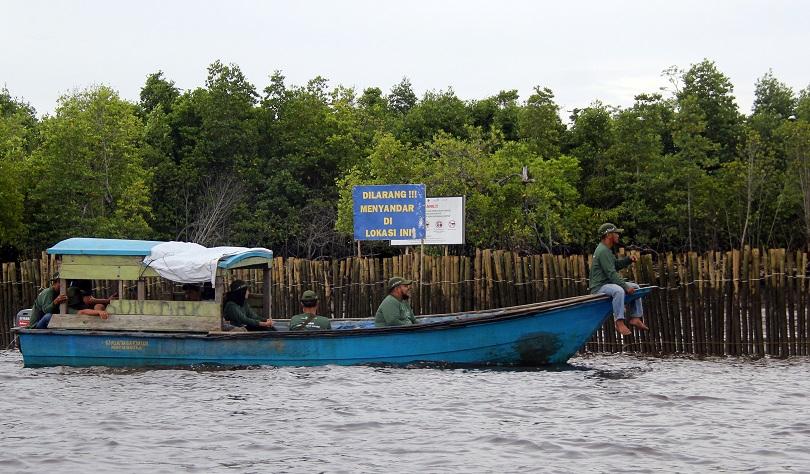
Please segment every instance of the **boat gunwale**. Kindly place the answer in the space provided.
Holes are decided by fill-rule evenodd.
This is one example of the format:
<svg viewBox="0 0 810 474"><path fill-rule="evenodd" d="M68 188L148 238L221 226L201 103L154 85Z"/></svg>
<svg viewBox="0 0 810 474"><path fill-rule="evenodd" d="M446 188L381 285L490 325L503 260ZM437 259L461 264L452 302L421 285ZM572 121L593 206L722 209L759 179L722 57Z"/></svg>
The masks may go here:
<svg viewBox="0 0 810 474"><path fill-rule="evenodd" d="M456 319L447 321L429 322L405 326L299 331L233 332L215 332L203 333L181 332L123 331L101 331L77 329L40 329L12 328L18 334L98 336L177 338L189 338L215 340L220 339L276 339L299 338L327 338L349 336L380 335L396 333L449 329L522 318L582 304L591 304L606 299L606 295L586 295L590 297L571 301L564 301L559 304L536 307L521 308L517 311L508 311L511 307L499 308L485 311L496 313L475 318ZM470 312L450 313L450 315L464 315ZM427 315L423 317L434 317L434 315Z"/></svg>
<svg viewBox="0 0 810 474"><path fill-rule="evenodd" d="M504 307L494 309L421 316L420 318L487 313L496 313L478 317L421 323L416 325L346 329L295 331L214 332L202 333L196 332L118 331L102 331L78 329L40 329L12 328L12 332L20 334L95 336L122 337L190 338L206 340L253 339L328 338L350 336L364 336L451 329L529 317L582 304L591 304L609 299L605 294L589 294L527 305ZM639 297L645 296L657 286L646 286L641 288Z"/></svg>

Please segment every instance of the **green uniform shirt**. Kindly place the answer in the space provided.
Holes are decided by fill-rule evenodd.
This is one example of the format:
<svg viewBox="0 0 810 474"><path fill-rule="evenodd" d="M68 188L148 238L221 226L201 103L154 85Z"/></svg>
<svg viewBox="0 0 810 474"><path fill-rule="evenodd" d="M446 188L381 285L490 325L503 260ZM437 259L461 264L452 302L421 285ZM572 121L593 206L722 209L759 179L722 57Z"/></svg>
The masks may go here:
<svg viewBox="0 0 810 474"><path fill-rule="evenodd" d="M290 330L320 330L318 329L326 330L331 329L331 322L328 318L321 316L316 316L304 327L295 327L301 325L311 316L307 313L302 313L291 317L289 325Z"/></svg>
<svg viewBox="0 0 810 474"><path fill-rule="evenodd" d="M589 289L591 293L595 293L601 287L606 284L615 284L620 286L625 289L629 288L626 282L618 273L618 271L628 266L632 263L631 259L627 257L621 259L617 259L613 251L602 242L597 247L593 255L593 262L590 269L589 280Z"/></svg>
<svg viewBox="0 0 810 474"><path fill-rule="evenodd" d="M228 301L224 307L224 319L235 326L253 328L260 327L259 323L266 320L257 315L247 302L246 302L241 306L232 301Z"/></svg>
<svg viewBox="0 0 810 474"><path fill-rule="evenodd" d="M404 301L401 301L389 294L381 303L375 315L375 327L385 327L409 325L416 324L417 322L410 305Z"/></svg>
<svg viewBox="0 0 810 474"><path fill-rule="evenodd" d="M40 292L34 302L30 316L28 327L34 327L44 314L57 312L58 306L53 304L54 299L60 294L50 286Z"/></svg>

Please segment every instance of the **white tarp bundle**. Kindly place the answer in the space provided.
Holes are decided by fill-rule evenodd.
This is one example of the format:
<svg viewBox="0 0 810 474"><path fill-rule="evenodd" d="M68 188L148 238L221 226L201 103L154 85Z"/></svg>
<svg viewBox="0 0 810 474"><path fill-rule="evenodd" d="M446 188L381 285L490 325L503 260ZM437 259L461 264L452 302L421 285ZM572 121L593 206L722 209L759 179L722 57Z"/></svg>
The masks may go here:
<svg viewBox="0 0 810 474"><path fill-rule="evenodd" d="M154 270L164 278L181 283L197 283L209 281L214 285L218 263L221 259L243 253L252 252L259 252L263 254L272 255L270 250L262 248L230 247L218 247L208 248L195 243L181 242L172 241L158 244L152 247L150 255L144 258L143 264Z"/></svg>

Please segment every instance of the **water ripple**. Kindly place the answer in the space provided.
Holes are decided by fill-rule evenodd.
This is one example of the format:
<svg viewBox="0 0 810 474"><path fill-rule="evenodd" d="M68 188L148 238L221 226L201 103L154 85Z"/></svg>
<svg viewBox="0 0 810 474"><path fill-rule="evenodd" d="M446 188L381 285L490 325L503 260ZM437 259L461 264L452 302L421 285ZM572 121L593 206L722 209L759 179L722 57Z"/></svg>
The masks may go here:
<svg viewBox="0 0 810 474"><path fill-rule="evenodd" d="M164 369L61 368L22 369L19 352L0 351L0 462L3 472L355 472L501 472L810 471L810 401L809 359L775 360L691 359L659 359L612 355L577 358L569 365L547 369L459 368L417 365L413 367L222 368Z"/></svg>

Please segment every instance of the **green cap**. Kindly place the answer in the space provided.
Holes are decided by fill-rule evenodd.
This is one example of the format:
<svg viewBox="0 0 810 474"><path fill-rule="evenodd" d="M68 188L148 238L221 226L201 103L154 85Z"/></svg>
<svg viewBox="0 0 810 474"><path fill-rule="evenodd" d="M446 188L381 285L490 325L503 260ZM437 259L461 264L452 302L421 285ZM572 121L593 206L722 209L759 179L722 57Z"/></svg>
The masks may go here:
<svg viewBox="0 0 810 474"><path fill-rule="evenodd" d="M230 292L235 292L248 287L247 283L242 280L237 279L232 282L230 286Z"/></svg>
<svg viewBox="0 0 810 474"><path fill-rule="evenodd" d="M413 281L408 279L403 278L398 276L396 276L389 279L388 284L388 292L400 285L409 285L413 283Z"/></svg>
<svg viewBox="0 0 810 474"><path fill-rule="evenodd" d="M318 301L318 297L316 293L311 290L307 290L303 292L303 293L300 300L304 303L313 302L314 302Z"/></svg>
<svg viewBox="0 0 810 474"><path fill-rule="evenodd" d="M611 223L605 223L600 226L599 231L599 236L604 236L610 233L623 233L624 229L619 228Z"/></svg>

